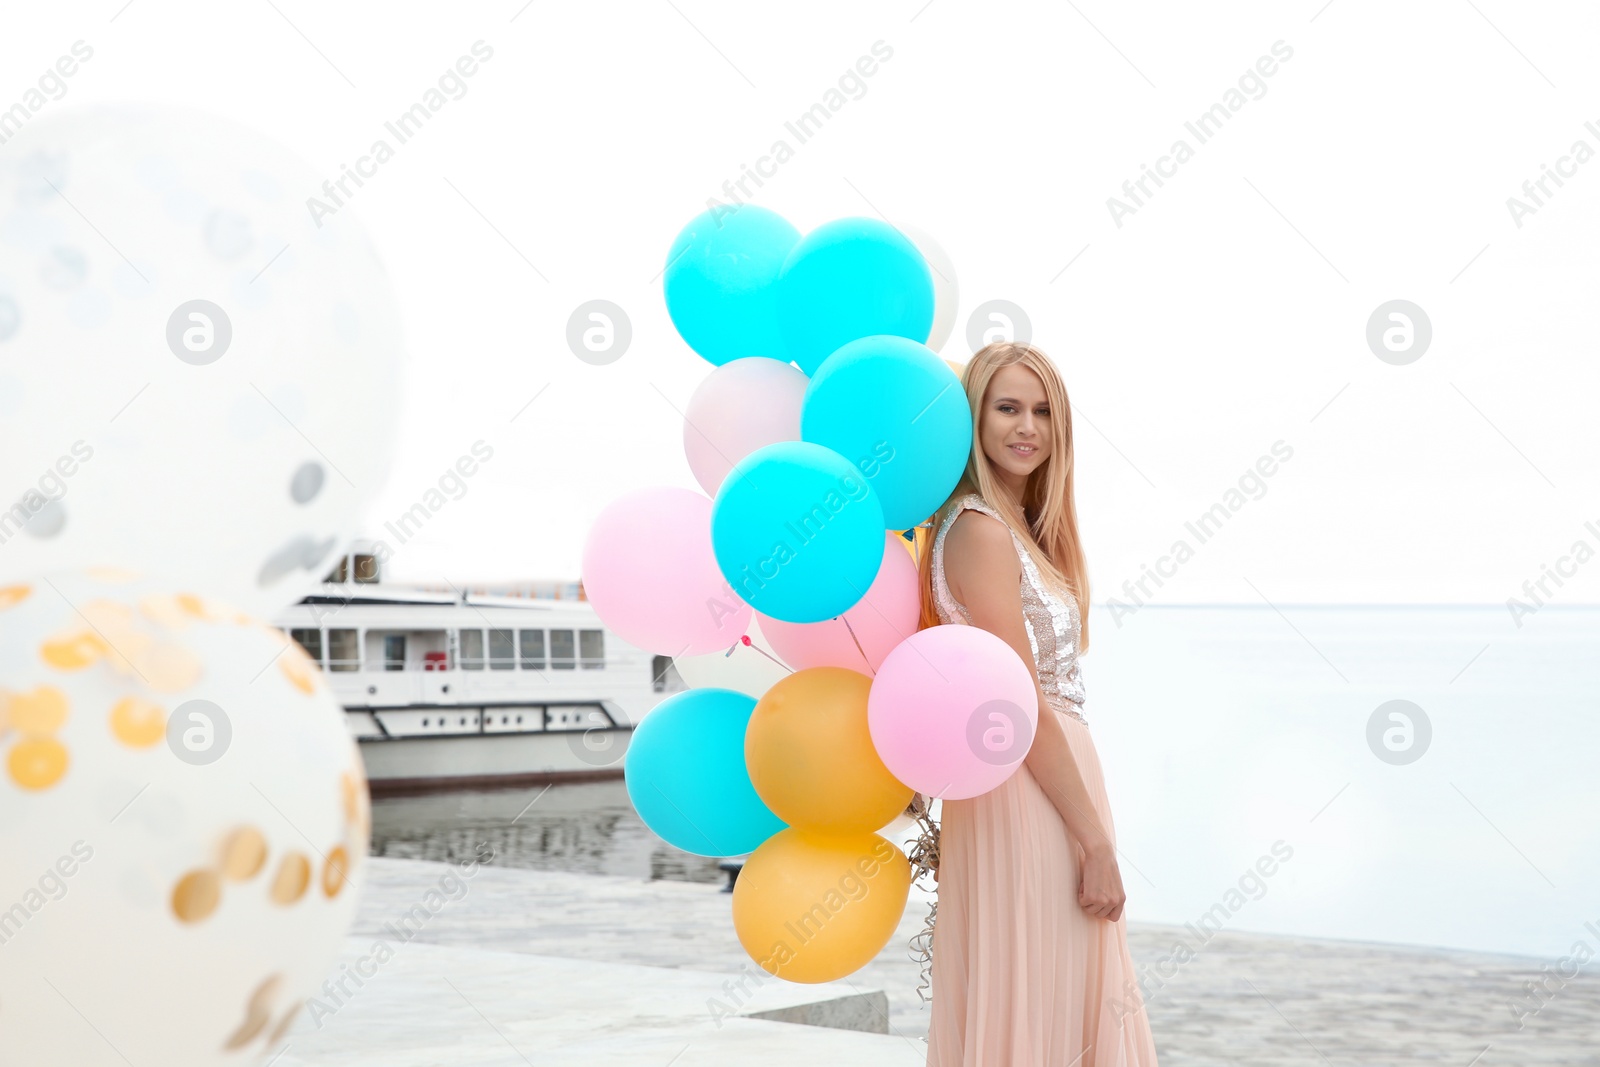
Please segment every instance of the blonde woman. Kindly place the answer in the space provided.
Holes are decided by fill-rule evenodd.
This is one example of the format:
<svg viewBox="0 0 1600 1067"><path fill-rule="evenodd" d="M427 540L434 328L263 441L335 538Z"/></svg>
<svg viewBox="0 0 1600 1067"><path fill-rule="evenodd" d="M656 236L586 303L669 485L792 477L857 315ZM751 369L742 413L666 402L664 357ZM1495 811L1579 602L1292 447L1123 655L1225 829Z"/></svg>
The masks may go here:
<svg viewBox="0 0 1600 1067"><path fill-rule="evenodd" d="M1038 727L1024 762L1004 784L980 797L942 802L928 1063L932 1067L1140 1067L1156 1064L1155 1048L1126 940L1123 889L1103 773L1083 711L1085 696L1077 659L1087 648L1088 579L1074 505L1072 415L1060 376L1044 352L1024 343L996 343L976 352L962 375L975 426L973 448L961 481L934 519L933 545L922 561L923 626L950 623L980 626L1003 638L1033 670L1038 704Z"/></svg>

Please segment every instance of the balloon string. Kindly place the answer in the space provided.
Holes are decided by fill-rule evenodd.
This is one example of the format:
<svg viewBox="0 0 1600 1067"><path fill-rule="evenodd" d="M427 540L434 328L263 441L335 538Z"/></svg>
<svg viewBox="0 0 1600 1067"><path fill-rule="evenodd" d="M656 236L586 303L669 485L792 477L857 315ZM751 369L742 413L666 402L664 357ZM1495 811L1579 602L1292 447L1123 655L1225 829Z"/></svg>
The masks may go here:
<svg viewBox="0 0 1600 1067"><path fill-rule="evenodd" d="M773 662L793 674L793 669L769 653L759 647L754 645L748 635L742 635L739 642L749 647L766 657ZM726 655L731 655L732 652L738 645L731 646Z"/></svg>
<svg viewBox="0 0 1600 1067"><path fill-rule="evenodd" d="M918 793L914 793L912 802L905 811L915 819L918 836L906 853L911 867L912 881L920 881L925 873L938 871L940 859L940 826L931 816L931 801ZM937 889L935 885L935 899L929 903L929 911L922 930L912 937L909 943L909 958L919 965L919 983L916 990L920 1000L924 1002L931 1000L931 996L925 991L931 988L932 953L937 919Z"/></svg>
<svg viewBox="0 0 1600 1067"><path fill-rule="evenodd" d="M862 657L863 661L868 664L869 673L875 676L875 670L872 669L870 661L856 636L847 616L841 614L838 618L843 622Z"/></svg>

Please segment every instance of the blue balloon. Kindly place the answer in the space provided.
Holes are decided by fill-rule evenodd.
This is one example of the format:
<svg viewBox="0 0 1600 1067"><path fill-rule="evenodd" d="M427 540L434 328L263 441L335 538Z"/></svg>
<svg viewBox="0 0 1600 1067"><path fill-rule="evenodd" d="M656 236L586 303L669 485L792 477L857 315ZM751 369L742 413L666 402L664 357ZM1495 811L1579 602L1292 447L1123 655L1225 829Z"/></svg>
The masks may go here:
<svg viewBox="0 0 1600 1067"><path fill-rule="evenodd" d="M711 515L712 548L720 569L738 597L762 613L787 622L808 623L834 618L859 602L878 573L885 545L883 512L875 492L848 459L825 447L801 441L784 441L756 449L737 463L719 488Z"/></svg>
<svg viewBox="0 0 1600 1067"><path fill-rule="evenodd" d="M788 357L808 374L813 374L825 358L845 343L871 335L890 334L925 343L932 328L935 299L932 274L922 254L910 240L892 226L875 219L848 218L831 221L808 233L789 253L778 282L778 321Z"/></svg>
<svg viewBox="0 0 1600 1067"><path fill-rule="evenodd" d="M888 529L904 529L924 521L943 504L959 480L971 454L973 425L969 400L963 386L947 364L923 344L896 336L873 336L848 343L829 356L813 376L806 389L801 414L801 439L827 447L856 463L879 498Z"/></svg>
<svg viewBox="0 0 1600 1067"><path fill-rule="evenodd" d="M636 725L624 759L625 782L631 803L649 829L674 847L701 856L735 856L749 853L787 824L776 816L759 797L750 781L745 760L745 733L757 699L746 694L721 688L696 688L663 699Z"/></svg>
<svg viewBox="0 0 1600 1067"><path fill-rule="evenodd" d="M692 349L716 366L746 356L766 356L788 362L777 326L776 281L788 254L801 237L798 230L783 217L767 209L748 204L734 209L725 208L696 216L678 235L671 247L664 276L664 293L669 315L680 335Z"/></svg>

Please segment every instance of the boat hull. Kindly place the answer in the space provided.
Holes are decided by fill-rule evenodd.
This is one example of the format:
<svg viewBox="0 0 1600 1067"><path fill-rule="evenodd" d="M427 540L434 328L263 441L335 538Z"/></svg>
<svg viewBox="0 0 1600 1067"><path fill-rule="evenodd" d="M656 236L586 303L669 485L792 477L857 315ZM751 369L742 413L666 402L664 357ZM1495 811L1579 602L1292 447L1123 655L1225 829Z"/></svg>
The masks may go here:
<svg viewBox="0 0 1600 1067"><path fill-rule="evenodd" d="M618 778L623 775L623 758L634 728L629 724L584 730L493 734L462 734L435 736L367 737L358 739L370 787L374 794L508 786Z"/></svg>

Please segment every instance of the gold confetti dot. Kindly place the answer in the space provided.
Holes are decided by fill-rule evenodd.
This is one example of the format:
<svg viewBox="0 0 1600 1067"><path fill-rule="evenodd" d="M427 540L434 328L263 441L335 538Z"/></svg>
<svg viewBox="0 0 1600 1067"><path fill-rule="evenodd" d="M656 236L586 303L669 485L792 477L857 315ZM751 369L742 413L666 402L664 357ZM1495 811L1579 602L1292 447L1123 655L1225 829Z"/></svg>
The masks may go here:
<svg viewBox="0 0 1600 1067"><path fill-rule="evenodd" d="M235 1050L248 1044L263 1032L271 1020L273 1002L278 996L283 980L282 974L274 974L263 981L251 995L246 1013L246 1019L225 1043L224 1050ZM276 1031L269 1042L275 1042L278 1036Z"/></svg>
<svg viewBox="0 0 1600 1067"><path fill-rule="evenodd" d="M148 653L155 641L151 635L129 629L111 631L104 634L104 640L107 648L106 661L121 674L132 677L138 674L136 664L139 659Z"/></svg>
<svg viewBox="0 0 1600 1067"><path fill-rule="evenodd" d="M185 646L171 643L155 643L134 656L132 664L140 677L150 688L160 692L177 692L188 688L198 681L203 671L201 660Z"/></svg>
<svg viewBox="0 0 1600 1067"><path fill-rule="evenodd" d="M224 1050L229 1051L240 1049L247 1045L263 1032L271 1020L270 1011L252 1005L247 1011L246 1019L225 1042Z"/></svg>
<svg viewBox="0 0 1600 1067"><path fill-rule="evenodd" d="M136 696L128 696L117 702L110 714L110 724L113 735L121 742L129 747L140 748L148 747L161 741L165 737L167 714L162 706Z"/></svg>
<svg viewBox="0 0 1600 1067"><path fill-rule="evenodd" d="M185 875L175 886L171 900L173 911L179 920L186 923L199 922L213 913L219 904L221 895L221 885L216 873L210 870L194 870Z"/></svg>
<svg viewBox="0 0 1600 1067"><path fill-rule="evenodd" d="M267 844L261 833L252 827L243 827L230 834L223 846L222 870L224 877L232 881L244 881L254 877L264 865L267 854Z"/></svg>
<svg viewBox="0 0 1600 1067"><path fill-rule="evenodd" d="M267 1040L267 1049L269 1050L274 1047L285 1037L304 1005L297 1003L286 1010L281 1020Z"/></svg>
<svg viewBox="0 0 1600 1067"><path fill-rule="evenodd" d="M152 621L168 627L185 628L192 620L192 616L184 610L175 596L164 594L154 594L142 598L139 605L141 614Z"/></svg>
<svg viewBox="0 0 1600 1067"><path fill-rule="evenodd" d="M213 623L225 622L229 623L248 622L253 621L250 617L233 606L225 602L188 593L180 593L173 598L180 609L195 619Z"/></svg>
<svg viewBox="0 0 1600 1067"><path fill-rule="evenodd" d="M132 607L119 601L100 598L84 604L77 610L92 628L115 640L114 635L131 628L134 621L134 611Z"/></svg>
<svg viewBox="0 0 1600 1067"><path fill-rule="evenodd" d="M308 860L304 855L297 853L290 853L281 861L270 892L271 898L275 903L282 905L293 904L303 896L310 882L311 868Z"/></svg>
<svg viewBox="0 0 1600 1067"><path fill-rule="evenodd" d="M98 635L87 629L80 629L59 634L46 640L41 647L41 659L49 666L57 670L74 671L88 667L107 655L109 651L108 646Z"/></svg>
<svg viewBox="0 0 1600 1067"><path fill-rule="evenodd" d="M270 1009L277 998L284 980L282 974L274 974L263 980L251 996L249 1006Z"/></svg>
<svg viewBox="0 0 1600 1067"><path fill-rule="evenodd" d="M10 750L7 760L8 772L17 785L25 789L42 790L54 785L65 775L68 764L68 754L64 745L52 738L28 738L19 742Z"/></svg>
<svg viewBox="0 0 1600 1067"><path fill-rule="evenodd" d="M28 693L0 694L0 717L14 729L27 735L47 735L55 733L64 723L68 714L68 702L64 693L52 686L40 686Z"/></svg>
<svg viewBox="0 0 1600 1067"><path fill-rule="evenodd" d="M173 599L181 609L193 617L202 619L206 617L202 599L195 594L179 593Z"/></svg>
<svg viewBox="0 0 1600 1067"><path fill-rule="evenodd" d="M341 846L335 846L328 854L322 873L322 888L326 896L330 898L336 897L344 886L349 864L348 852Z"/></svg>
<svg viewBox="0 0 1600 1067"><path fill-rule="evenodd" d="M24 585L11 585L0 588L0 611L14 606L27 598L31 593L31 587Z"/></svg>
<svg viewBox="0 0 1600 1067"><path fill-rule="evenodd" d="M359 786L355 775L349 771L345 771L341 776L341 783L345 818L348 823L353 824L359 820L360 810Z"/></svg>
<svg viewBox="0 0 1600 1067"><path fill-rule="evenodd" d="M99 566L86 569L85 573L92 578L99 582L115 584L124 584L138 579L142 576L139 572L111 566Z"/></svg>
<svg viewBox="0 0 1600 1067"><path fill-rule="evenodd" d="M319 670L298 645L293 645L280 655L278 661L281 672L291 683L305 695L314 695L317 685L317 675Z"/></svg>

